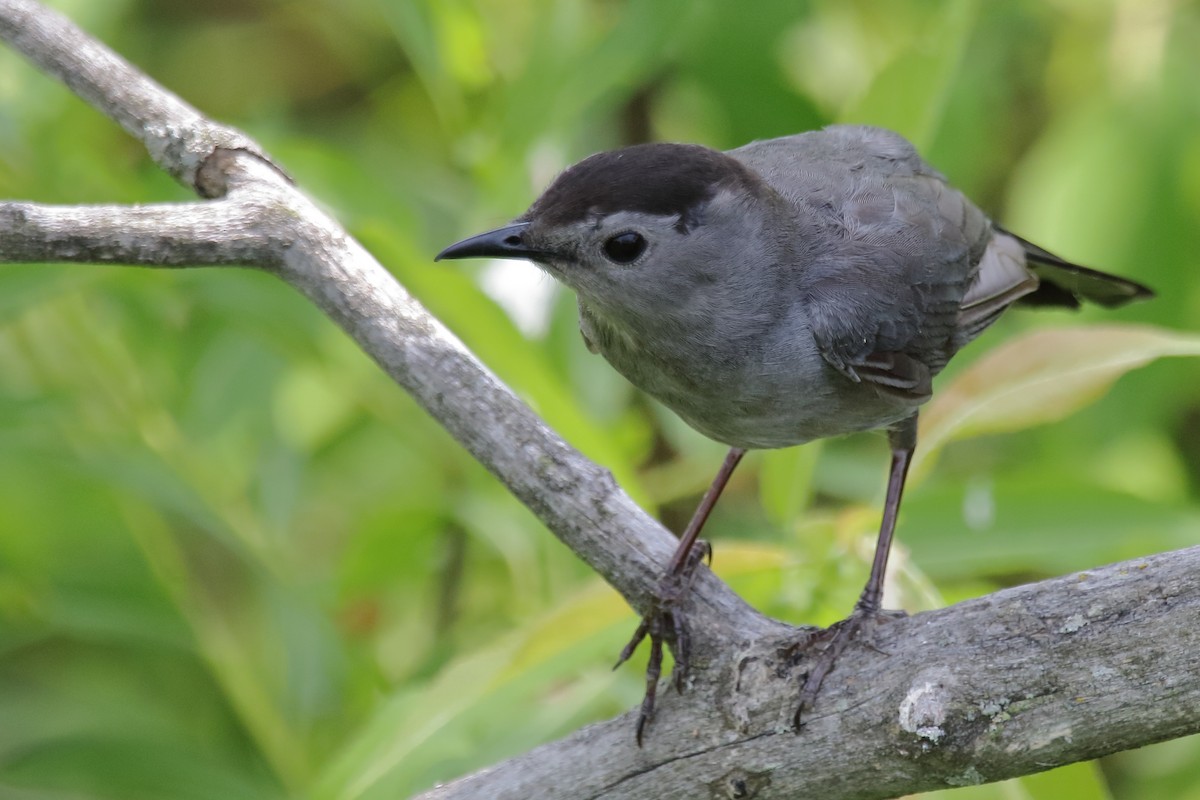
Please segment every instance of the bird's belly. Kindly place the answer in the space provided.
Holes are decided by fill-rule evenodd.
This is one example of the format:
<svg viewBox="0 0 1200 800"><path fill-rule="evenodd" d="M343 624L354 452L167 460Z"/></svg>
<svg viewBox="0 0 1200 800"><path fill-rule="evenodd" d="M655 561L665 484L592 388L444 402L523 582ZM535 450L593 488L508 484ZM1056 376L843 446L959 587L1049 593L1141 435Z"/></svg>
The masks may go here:
<svg viewBox="0 0 1200 800"><path fill-rule="evenodd" d="M855 383L822 362L791 371L747 369L710 369L699 372L623 370L633 383L668 407L698 432L727 445L751 449L765 449L787 447L818 439L888 426L911 416L917 404L882 392L864 383Z"/></svg>
<svg viewBox="0 0 1200 800"><path fill-rule="evenodd" d="M814 440L884 427L908 418L915 411L915 405L881 393L870 387L847 382L848 386L829 392L817 392L808 387L793 387L790 391L769 397L739 396L739 392L731 392L719 398L691 398L681 404L677 398L660 398L692 427L711 438L731 446L768 449L792 446Z"/></svg>
<svg viewBox="0 0 1200 800"><path fill-rule="evenodd" d="M760 340L756 346L739 345L719 336L663 337L652 348L629 334L618 335L586 325L585 333L610 363L636 386L664 404L697 431L727 445L751 449L781 448L823 438L888 426L911 416L917 404L851 380L831 367L814 348L797 347L794 334ZM697 347L686 342L708 341L709 347Z"/></svg>

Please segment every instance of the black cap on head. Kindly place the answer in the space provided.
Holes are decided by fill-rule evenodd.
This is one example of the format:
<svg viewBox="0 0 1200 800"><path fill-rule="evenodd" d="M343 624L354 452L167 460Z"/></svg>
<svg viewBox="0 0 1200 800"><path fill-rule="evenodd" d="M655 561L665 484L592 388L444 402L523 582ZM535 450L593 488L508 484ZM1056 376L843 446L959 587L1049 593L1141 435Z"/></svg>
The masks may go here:
<svg viewBox="0 0 1200 800"><path fill-rule="evenodd" d="M664 143L651 143L632 146L591 156L565 170L521 218L553 225L568 224L585 218L590 214L607 214L619 211L634 211L663 216L679 216L681 231L688 229L693 211L713 197L721 186L742 186L754 191L761 183L744 165L723 153L699 145Z"/></svg>
<svg viewBox="0 0 1200 800"><path fill-rule="evenodd" d="M507 226L471 237L444 249L434 260L480 257L542 259L552 254L538 249L529 241L525 231L536 220L539 226L562 227L585 219L590 215L629 211L676 218L675 228L685 234L699 222L701 209L723 186L755 194L767 191L765 182L741 163L726 154L699 145L664 143L636 145L593 155L564 170L521 218Z"/></svg>

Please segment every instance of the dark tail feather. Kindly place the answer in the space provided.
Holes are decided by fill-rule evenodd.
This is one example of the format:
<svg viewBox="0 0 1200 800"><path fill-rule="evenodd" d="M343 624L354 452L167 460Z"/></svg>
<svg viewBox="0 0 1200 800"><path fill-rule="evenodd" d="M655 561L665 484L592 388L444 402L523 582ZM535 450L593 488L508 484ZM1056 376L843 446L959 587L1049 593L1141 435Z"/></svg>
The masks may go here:
<svg viewBox="0 0 1200 800"><path fill-rule="evenodd" d="M1022 297L1016 303L1020 305L1078 307L1082 301L1090 301L1106 307L1117 307L1136 300L1152 298L1155 293L1149 288L1137 282L1102 272L1066 261L1028 241L1005 230L1004 233L1016 239L1024 247L1029 269L1042 281L1037 290Z"/></svg>

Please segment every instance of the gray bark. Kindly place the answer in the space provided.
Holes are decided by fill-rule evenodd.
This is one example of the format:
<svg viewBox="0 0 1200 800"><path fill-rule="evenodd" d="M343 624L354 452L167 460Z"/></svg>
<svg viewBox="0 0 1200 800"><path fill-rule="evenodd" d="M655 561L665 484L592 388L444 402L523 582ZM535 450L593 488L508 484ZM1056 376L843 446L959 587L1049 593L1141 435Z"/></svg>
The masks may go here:
<svg viewBox="0 0 1200 800"><path fill-rule="evenodd" d="M788 729L800 676L779 651L790 639L739 637L727 641L687 694L665 693L658 719L641 751L632 741L630 716L594 725L498 766L422 794L421 799L510 798L809 798L866 800L1000 780L1200 731L1200 548L1190 548L1003 591L944 609L880 623L870 645L849 650L826 680L816 710L798 734Z"/></svg>
<svg viewBox="0 0 1200 800"><path fill-rule="evenodd" d="M829 677L814 713L798 736L787 729L804 662L793 663L787 647L808 634L759 615L703 567L689 597L695 667L686 692L664 691L644 749L634 746L632 715L587 727L572 736L423 795L427 798L797 797L872 798L1011 777L1200 730L1200 698L1195 639L1200 549L1191 549L992 595L943 610L880 624L868 646L854 646ZM0 203L0 261L73 261L173 267L240 265L269 271L304 293L569 546L639 610L644 610L675 539L620 491L608 472L591 463L557 436L410 296L380 264L288 179L259 147L238 131L212 123L57 14L30 0L0 0L0 37L49 74L55 75L144 143L156 162L207 201L143 206L52 206L15 202Z"/></svg>

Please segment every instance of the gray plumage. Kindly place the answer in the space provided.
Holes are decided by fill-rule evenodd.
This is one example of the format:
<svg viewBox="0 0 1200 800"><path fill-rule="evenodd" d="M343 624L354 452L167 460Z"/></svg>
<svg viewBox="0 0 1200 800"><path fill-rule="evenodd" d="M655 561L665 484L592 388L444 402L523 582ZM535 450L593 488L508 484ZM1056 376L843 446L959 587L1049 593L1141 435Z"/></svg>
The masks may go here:
<svg viewBox="0 0 1200 800"><path fill-rule="evenodd" d="M724 153L693 145L648 144L597 154L564 171L516 223L450 246L438 258L482 256L530 258L577 292L583 339L635 385L662 401L697 430L733 448L682 535L654 597L618 664L648 636L651 643L646 692L636 726L639 745L653 713L665 642L674 648L676 687L682 687L689 663L687 623L680 604L698 559L694 546L705 520L746 449L785 447L822 437L887 427L892 459L877 548L863 593L850 616L826 632L827 642L806 668L793 721L797 729L839 656L881 609L884 576L906 475L917 440L917 408L931 395L933 378L954 354L1015 303L1074 306L1087 299L1111 307L1152 293L1137 283L1071 264L996 226L895 133L869 127L835 126L821 131L758 142Z"/></svg>
<svg viewBox="0 0 1200 800"><path fill-rule="evenodd" d="M932 379L958 350L994 321L1006 307L1023 299L1062 305L1077 304L1080 297L1112 305L1150 293L1143 286L1065 262L997 227L894 132L869 127L833 126L820 131L761 141L723 153L694 145L648 144L597 154L564 171L506 234L508 244L486 234L451 247L440 256L503 255L531 258L577 292L584 340L633 383L665 404L706 436L739 448L773 448L898 423L930 397ZM644 237L645 250L630 263L618 263L605 252L606 241L623 233Z"/></svg>

